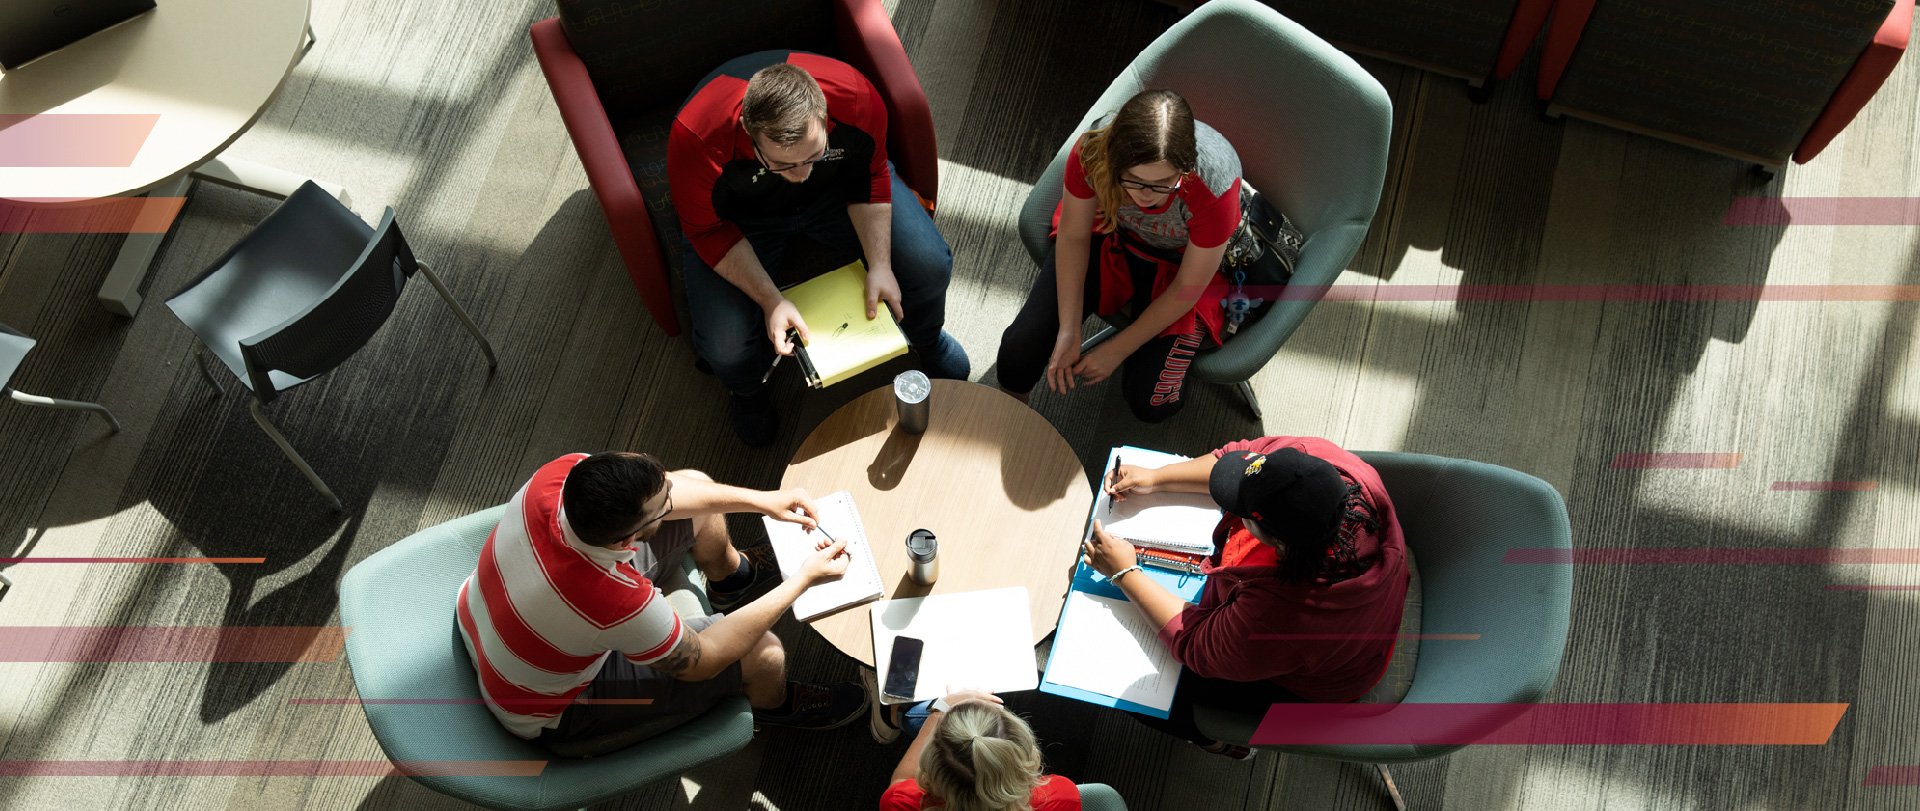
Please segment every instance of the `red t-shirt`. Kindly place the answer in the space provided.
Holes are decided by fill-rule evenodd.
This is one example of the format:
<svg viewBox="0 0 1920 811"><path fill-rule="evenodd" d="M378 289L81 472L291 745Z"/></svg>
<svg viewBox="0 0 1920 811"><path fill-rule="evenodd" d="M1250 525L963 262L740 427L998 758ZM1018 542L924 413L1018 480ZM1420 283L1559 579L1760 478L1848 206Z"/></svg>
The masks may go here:
<svg viewBox="0 0 1920 811"><path fill-rule="evenodd" d="M1082 808L1080 794L1076 785L1066 778L1058 775L1047 775L1036 787L1031 796L1032 811L1078 811ZM890 786L882 795L879 805L880 811L920 811L926 799L925 791L913 780L901 780ZM934 808L945 807L943 802L924 807Z"/></svg>
<svg viewBox="0 0 1920 811"><path fill-rule="evenodd" d="M1127 197L1116 215L1118 226L1132 231L1147 243L1165 248L1183 250L1186 242L1203 249L1223 245L1238 227L1241 219L1240 189L1242 180L1238 176L1226 177L1224 172L1196 171L1185 179L1160 207L1148 209L1139 208ZM1093 199L1097 194L1086 177L1081 158L1081 143L1076 143L1067 161L1065 172L1065 190L1080 199Z"/></svg>

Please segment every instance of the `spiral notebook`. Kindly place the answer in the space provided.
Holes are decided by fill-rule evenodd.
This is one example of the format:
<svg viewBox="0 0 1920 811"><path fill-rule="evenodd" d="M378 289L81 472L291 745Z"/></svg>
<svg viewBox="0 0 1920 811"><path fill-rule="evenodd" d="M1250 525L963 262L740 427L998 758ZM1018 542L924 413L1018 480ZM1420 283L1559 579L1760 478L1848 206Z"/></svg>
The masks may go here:
<svg viewBox="0 0 1920 811"><path fill-rule="evenodd" d="M1221 519L1221 511L1208 494L1165 492L1133 496L1116 501L1102 490L1097 496L1093 515L1102 521L1104 529L1116 537L1130 541L1136 545L1204 556L1213 553L1212 531ZM1105 474L1109 479L1115 467L1122 463L1145 468L1156 468L1187 461L1188 457L1129 446L1112 448Z"/></svg>
<svg viewBox="0 0 1920 811"><path fill-rule="evenodd" d="M841 491L814 500L820 511L818 519L822 528L835 539L846 542L846 552L852 558L845 573L839 577L818 582L803 592L791 607L797 620L807 622L850 606L869 602L885 596L885 590L853 498L849 492ZM815 545L822 537L817 531L810 533L798 524L762 518L784 578L794 578L804 560L815 551Z"/></svg>

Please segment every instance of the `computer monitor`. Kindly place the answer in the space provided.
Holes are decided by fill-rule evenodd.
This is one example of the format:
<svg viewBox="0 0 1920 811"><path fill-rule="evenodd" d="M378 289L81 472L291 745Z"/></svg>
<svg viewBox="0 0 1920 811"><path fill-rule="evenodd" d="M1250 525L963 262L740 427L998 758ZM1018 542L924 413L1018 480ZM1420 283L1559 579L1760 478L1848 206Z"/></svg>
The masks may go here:
<svg viewBox="0 0 1920 811"><path fill-rule="evenodd" d="M0 0L0 69L13 70L94 34L131 19L155 7L155 0Z"/></svg>

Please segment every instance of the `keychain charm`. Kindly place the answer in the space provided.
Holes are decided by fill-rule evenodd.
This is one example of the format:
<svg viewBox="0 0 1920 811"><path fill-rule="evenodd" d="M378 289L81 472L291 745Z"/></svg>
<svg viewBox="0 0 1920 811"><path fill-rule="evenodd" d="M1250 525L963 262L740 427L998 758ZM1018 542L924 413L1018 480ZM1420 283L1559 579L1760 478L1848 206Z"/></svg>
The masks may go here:
<svg viewBox="0 0 1920 811"><path fill-rule="evenodd" d="M1263 299L1253 299L1247 296L1243 290L1245 275L1244 271L1235 271L1234 276L1234 290L1222 299L1222 305L1226 312L1227 323L1225 331L1228 337L1233 336L1254 308L1263 303Z"/></svg>

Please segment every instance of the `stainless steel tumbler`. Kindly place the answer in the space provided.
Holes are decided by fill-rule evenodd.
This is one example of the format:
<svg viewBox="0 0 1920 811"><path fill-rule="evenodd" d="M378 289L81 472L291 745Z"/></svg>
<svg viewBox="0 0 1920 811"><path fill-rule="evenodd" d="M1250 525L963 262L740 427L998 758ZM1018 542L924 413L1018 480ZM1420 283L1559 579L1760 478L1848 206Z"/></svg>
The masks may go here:
<svg viewBox="0 0 1920 811"><path fill-rule="evenodd" d="M921 371L909 370L895 376L894 385L898 415L898 427L905 432L918 435L927 431L930 415L930 404L931 382Z"/></svg>
<svg viewBox="0 0 1920 811"><path fill-rule="evenodd" d="M923 586L932 586L938 578L937 539L933 533L925 529L915 529L908 537L906 543L910 561L910 575L914 582Z"/></svg>

